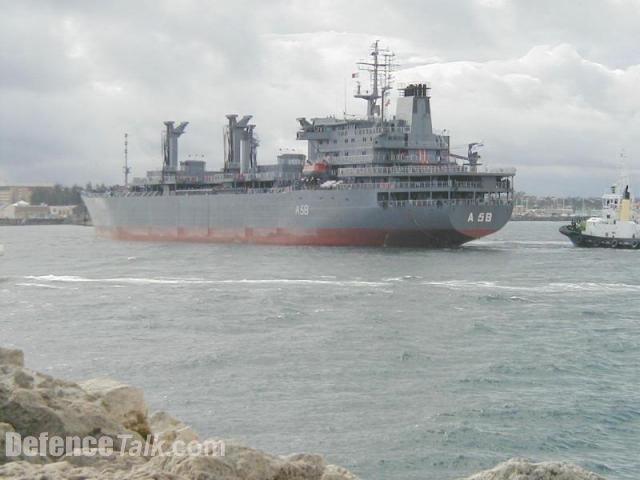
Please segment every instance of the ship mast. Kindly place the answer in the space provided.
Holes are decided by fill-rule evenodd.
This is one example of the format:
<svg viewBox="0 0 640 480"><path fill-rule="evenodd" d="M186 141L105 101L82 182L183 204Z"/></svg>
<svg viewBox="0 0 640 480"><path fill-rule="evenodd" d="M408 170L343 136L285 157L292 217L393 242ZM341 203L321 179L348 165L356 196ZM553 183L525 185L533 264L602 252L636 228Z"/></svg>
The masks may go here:
<svg viewBox="0 0 640 480"><path fill-rule="evenodd" d="M393 72L397 66L393 61L395 56L390 50L380 48L378 39L372 44L370 56L373 58L369 61L357 62L358 69L369 73L371 90L362 91L360 83L358 82L355 98L363 99L367 101L367 118L371 120L377 119L384 120L385 94L390 91L393 78ZM382 101L378 106L378 100Z"/></svg>
<svg viewBox="0 0 640 480"><path fill-rule="evenodd" d="M128 133L124 133L124 167L123 165L124 178L125 188L128 188L128 178L131 171L130 167L128 165Z"/></svg>

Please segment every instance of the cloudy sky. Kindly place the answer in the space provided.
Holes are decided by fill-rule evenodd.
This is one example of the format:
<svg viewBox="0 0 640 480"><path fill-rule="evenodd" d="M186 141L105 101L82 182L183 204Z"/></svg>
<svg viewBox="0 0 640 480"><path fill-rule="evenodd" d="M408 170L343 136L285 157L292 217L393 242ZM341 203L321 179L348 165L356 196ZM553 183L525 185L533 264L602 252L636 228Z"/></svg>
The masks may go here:
<svg viewBox="0 0 640 480"><path fill-rule="evenodd" d="M204 155L211 167L222 165L222 129L226 113L253 114L260 142L259 162L270 163L281 149L305 149L295 138L297 118L343 113L345 88L351 94L354 62L365 57L370 44L377 39L396 52L401 67L397 81L425 80L431 83L434 127L450 131L453 146L484 140L483 158L487 164L518 167L517 188L534 194L597 195L620 172L620 151L626 151L626 167L640 181L640 43L640 0L399 0L395 1L351 0L258 0L254 1L182 0L92 0L22 1L0 0L0 183L115 183L121 181L123 134L129 132L129 159L136 177L159 165L162 120L191 121L181 141L181 156ZM364 113L364 102L349 98L347 112Z"/></svg>

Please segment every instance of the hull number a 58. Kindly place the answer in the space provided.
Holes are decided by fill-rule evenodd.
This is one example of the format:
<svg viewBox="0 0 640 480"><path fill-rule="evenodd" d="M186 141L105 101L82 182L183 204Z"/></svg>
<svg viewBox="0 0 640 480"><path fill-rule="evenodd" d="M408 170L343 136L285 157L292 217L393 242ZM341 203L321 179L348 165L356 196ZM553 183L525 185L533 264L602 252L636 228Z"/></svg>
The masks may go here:
<svg viewBox="0 0 640 480"><path fill-rule="evenodd" d="M492 212L482 212L478 213L477 217L474 221L474 216L473 212L471 212L467 220L470 223L475 221L479 223L484 223L482 222L488 223L492 221Z"/></svg>
<svg viewBox="0 0 640 480"><path fill-rule="evenodd" d="M295 212L296 215L307 216L309 215L309 205L307 204L304 204L300 205L296 205Z"/></svg>

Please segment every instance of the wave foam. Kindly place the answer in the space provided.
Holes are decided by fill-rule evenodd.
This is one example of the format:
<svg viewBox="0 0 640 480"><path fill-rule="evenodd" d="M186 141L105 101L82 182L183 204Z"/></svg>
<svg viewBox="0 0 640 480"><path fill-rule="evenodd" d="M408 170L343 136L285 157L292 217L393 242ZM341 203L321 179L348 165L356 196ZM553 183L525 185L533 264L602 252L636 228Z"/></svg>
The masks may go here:
<svg viewBox="0 0 640 480"><path fill-rule="evenodd" d="M561 293L571 291L608 292L606 293L621 292L640 291L640 285L635 284L617 283L591 282L570 283L564 282L553 282L545 284L533 285L512 285L500 284L494 281L477 281L455 280L449 280L445 281L432 281L420 282L424 285L428 285L456 290L488 289L514 291L529 292L556 293Z"/></svg>
<svg viewBox="0 0 640 480"><path fill-rule="evenodd" d="M550 241L546 240L537 241L535 240L475 240L469 244L470 246L477 245L511 245L534 246L555 246L568 247L573 248L571 243L567 241L557 240Z"/></svg>
<svg viewBox="0 0 640 480"><path fill-rule="evenodd" d="M363 281L357 280L332 280L310 279L237 279L217 280L185 278L142 278L128 277L106 278L90 278L77 276L59 275L43 275L41 276L26 276L25 279L43 282L86 283L124 284L143 285L213 285L236 284L279 285L283 284L296 285L326 285L341 286L364 287L377 287L390 285L386 282Z"/></svg>
<svg viewBox="0 0 640 480"><path fill-rule="evenodd" d="M50 289L68 289L68 287L64 287L46 284L36 283L22 282L20 283L16 283L16 286L27 287L47 288Z"/></svg>

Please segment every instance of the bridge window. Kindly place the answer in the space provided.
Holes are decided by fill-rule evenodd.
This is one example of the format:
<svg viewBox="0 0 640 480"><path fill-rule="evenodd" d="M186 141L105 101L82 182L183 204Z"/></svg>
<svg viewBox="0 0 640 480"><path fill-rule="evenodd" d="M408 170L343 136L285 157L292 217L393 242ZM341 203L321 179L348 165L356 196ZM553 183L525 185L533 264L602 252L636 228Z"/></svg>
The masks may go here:
<svg viewBox="0 0 640 480"><path fill-rule="evenodd" d="M391 195L391 199L394 200L408 200L409 198L409 192L392 192Z"/></svg>

